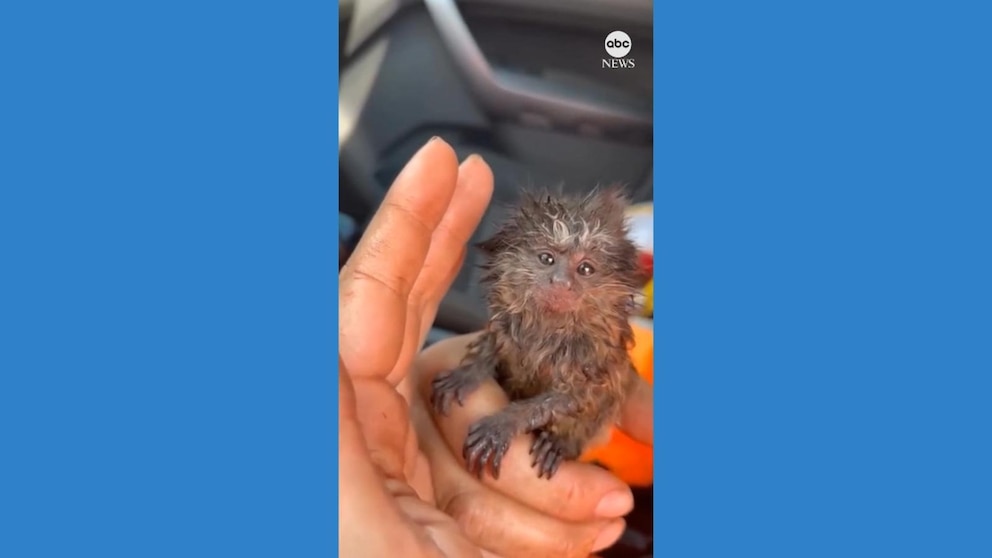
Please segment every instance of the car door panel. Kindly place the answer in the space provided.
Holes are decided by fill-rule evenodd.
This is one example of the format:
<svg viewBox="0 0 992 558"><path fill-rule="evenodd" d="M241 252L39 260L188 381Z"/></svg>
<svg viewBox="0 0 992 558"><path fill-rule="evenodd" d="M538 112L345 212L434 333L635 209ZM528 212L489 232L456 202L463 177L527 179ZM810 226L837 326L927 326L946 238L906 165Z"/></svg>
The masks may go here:
<svg viewBox="0 0 992 558"><path fill-rule="evenodd" d="M432 135L443 136L462 157L479 152L494 169L496 200L477 231L476 240L490 233L505 203L513 203L522 187L556 187L583 192L598 184L626 183L636 202L651 198L652 116L651 3L642 1L542 0L352 0L341 62L340 107L341 210L361 221L367 218L407 159ZM477 254L471 254L438 316L438 325L462 332L481 327L486 317L477 275ZM630 56L639 62L635 69L603 69L605 36L617 28L629 33L635 46Z"/></svg>

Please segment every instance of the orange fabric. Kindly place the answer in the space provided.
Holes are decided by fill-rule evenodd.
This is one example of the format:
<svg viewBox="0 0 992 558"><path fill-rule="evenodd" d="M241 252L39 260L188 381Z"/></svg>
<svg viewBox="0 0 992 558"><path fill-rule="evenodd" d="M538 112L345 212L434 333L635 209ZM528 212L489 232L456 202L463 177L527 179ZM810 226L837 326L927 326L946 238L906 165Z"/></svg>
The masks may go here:
<svg viewBox="0 0 992 558"><path fill-rule="evenodd" d="M647 486L653 483L653 452L651 447L636 441L614 427L608 442L604 445L590 449L582 456L582 460L588 462L596 461L605 466L624 481L633 486ZM653 383L653 331L634 323L635 346L630 351L632 360L639 374L649 383Z"/></svg>

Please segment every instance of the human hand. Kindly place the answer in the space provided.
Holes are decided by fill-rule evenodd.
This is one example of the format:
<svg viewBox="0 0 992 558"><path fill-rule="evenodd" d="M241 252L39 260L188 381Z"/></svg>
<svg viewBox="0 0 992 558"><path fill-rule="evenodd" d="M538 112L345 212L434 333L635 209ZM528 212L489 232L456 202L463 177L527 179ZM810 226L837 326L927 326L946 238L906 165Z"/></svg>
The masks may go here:
<svg viewBox="0 0 992 558"><path fill-rule="evenodd" d="M414 371L416 391L412 405L415 426L421 445L430 463L438 507L457 519L468 537L484 548L509 557L586 557L615 543L625 529L622 517L632 509L633 499L629 487L607 471L597 466L575 462L564 462L551 480L538 478L529 457L530 441L523 437L514 440L503 459L499 480L485 474L480 480L466 471L461 449L468 429L478 419L495 413L508 403L506 395L491 379L466 398L463 405L453 405L446 417L437 415L430 404L431 382L436 375L456 367L464 355L469 343L478 334L469 334L444 340L429 347L416 360ZM625 407L620 427L635 438L648 444L652 438L652 400L650 386L640 381Z"/></svg>
<svg viewBox="0 0 992 558"><path fill-rule="evenodd" d="M594 506L608 493L623 492L610 516L616 518L630 508L629 490L610 475L589 466L573 464L560 470L555 481L533 486L525 481L511 487L495 486L466 475L441 438L461 439L456 431L424 428L431 420L407 374L435 315L440 300L463 263L466 245L492 195L492 173L480 158L469 158L459 167L452 149L439 140L424 146L401 173L341 276L339 348L340 380L340 554L357 558L394 555L398 550L413 558L424 556L471 557L585 556L599 535L610 545L622 531L622 519L592 519ZM429 363L431 355L441 356L445 347L459 352L453 339L427 350L420 361ZM417 436L410 423L411 412L417 417L418 429L429 436L423 443L432 460L419 451ZM650 397L645 421L636 421L648 428L639 439L650 439ZM477 395L466 402L469 407L488 400ZM572 468L587 468L587 474L562 472ZM453 418L449 426L462 424L461 419Z"/></svg>
<svg viewBox="0 0 992 558"><path fill-rule="evenodd" d="M339 382L340 392L339 463L340 555L355 558L403 555L412 558L494 557L464 536L458 523L435 506L430 465L421 452L410 421L410 411L401 390L413 359L422 346L441 299L461 267L467 243L491 198L493 186L492 172L479 157L471 157L459 166L453 149L440 140L432 140L417 153L398 176L340 276L339 299Z"/></svg>

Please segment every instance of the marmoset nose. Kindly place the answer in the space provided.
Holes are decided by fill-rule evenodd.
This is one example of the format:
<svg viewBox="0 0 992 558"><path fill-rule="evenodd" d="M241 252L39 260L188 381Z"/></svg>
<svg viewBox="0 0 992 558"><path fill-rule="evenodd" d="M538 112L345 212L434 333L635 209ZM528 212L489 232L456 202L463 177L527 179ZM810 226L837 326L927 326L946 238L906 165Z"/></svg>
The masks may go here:
<svg viewBox="0 0 992 558"><path fill-rule="evenodd" d="M561 286L566 288L570 288L572 283L571 278L566 269L558 268L552 272L551 279L551 283L554 285Z"/></svg>

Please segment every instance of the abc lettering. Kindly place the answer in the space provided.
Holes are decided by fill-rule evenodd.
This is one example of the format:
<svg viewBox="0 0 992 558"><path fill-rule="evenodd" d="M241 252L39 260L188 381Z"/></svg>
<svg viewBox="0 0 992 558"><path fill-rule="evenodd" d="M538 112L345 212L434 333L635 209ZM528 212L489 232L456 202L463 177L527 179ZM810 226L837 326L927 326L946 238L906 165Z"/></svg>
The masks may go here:
<svg viewBox="0 0 992 558"><path fill-rule="evenodd" d="M631 46L631 42L629 41L617 39L612 39L607 41L606 45L608 48L629 47Z"/></svg>

